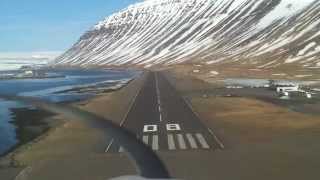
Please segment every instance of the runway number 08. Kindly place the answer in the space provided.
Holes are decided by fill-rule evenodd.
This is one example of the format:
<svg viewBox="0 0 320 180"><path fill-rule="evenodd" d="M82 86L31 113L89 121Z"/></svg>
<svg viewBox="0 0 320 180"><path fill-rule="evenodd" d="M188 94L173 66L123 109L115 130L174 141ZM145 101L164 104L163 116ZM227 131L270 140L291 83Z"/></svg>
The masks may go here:
<svg viewBox="0 0 320 180"><path fill-rule="evenodd" d="M158 125L144 125L143 132L157 132L158 130ZM166 130L169 131L180 131L181 129L181 128L179 124L166 124Z"/></svg>

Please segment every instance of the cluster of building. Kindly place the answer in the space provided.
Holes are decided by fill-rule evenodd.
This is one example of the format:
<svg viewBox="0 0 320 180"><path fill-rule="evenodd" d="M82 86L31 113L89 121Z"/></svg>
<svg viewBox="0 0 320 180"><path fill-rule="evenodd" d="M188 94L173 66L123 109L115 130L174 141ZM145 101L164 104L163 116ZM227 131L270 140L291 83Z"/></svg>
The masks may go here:
<svg viewBox="0 0 320 180"><path fill-rule="evenodd" d="M309 99L313 98L312 97L312 93L307 91L303 89L298 85L297 84L289 83L285 84L284 83L280 84L274 84L269 87L271 87L275 89L277 93L282 97L280 98L289 99L290 97L291 96L303 96Z"/></svg>
<svg viewBox="0 0 320 180"><path fill-rule="evenodd" d="M46 70L40 68L27 66L23 66L18 70L11 71L0 73L0 80L15 79L33 79L52 78L62 78L66 76L62 75L53 73L47 73Z"/></svg>

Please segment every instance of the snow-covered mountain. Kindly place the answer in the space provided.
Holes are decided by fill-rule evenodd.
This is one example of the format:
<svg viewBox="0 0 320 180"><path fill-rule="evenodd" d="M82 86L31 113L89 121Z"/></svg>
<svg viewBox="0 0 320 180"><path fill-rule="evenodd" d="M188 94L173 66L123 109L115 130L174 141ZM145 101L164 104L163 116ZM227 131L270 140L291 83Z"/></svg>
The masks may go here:
<svg viewBox="0 0 320 180"><path fill-rule="evenodd" d="M106 18L84 34L76 44L61 56L56 59L56 64L86 65L90 64L103 65L137 65L147 67L158 65L168 65L180 63L202 63L213 64L230 63L249 64L259 68L267 68L293 64L307 68L320 68L320 0L146 0L130 6L123 10Z"/></svg>

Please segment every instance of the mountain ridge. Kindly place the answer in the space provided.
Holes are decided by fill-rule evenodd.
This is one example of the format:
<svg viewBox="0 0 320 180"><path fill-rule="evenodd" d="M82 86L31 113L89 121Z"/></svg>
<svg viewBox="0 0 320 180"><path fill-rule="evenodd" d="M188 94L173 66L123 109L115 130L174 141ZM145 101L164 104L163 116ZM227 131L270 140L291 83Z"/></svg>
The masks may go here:
<svg viewBox="0 0 320 180"><path fill-rule="evenodd" d="M210 65L230 63L249 64L262 69L294 64L306 68L320 68L320 2L316 0L299 1L293 0L158 0L148 0L131 5L127 8L104 19L83 35L77 43L65 53L56 59L55 64L87 65L136 66L149 67L161 65L165 66L184 63L201 63Z"/></svg>

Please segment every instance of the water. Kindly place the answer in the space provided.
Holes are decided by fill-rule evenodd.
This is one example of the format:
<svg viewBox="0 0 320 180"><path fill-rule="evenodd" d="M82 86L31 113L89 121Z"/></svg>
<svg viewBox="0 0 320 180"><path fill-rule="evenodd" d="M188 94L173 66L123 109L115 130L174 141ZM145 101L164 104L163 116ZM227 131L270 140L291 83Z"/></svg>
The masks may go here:
<svg viewBox="0 0 320 180"><path fill-rule="evenodd" d="M89 98L95 95L94 93L86 92L68 92L67 90L73 89L75 87L79 87L98 84L103 82L103 86L113 86L118 85L119 82L133 78L139 72L125 71L99 70L91 70L70 69L66 70L48 70L48 73L64 75L64 77L58 78L36 79L22 79L0 80L0 94L14 95L29 96L41 98L53 102L62 102L82 100ZM32 107L16 102L0 100L0 155L19 143L19 138L17 138L17 132L19 127L12 121L16 121L14 112L13 114L13 109L20 108L29 108L31 112Z"/></svg>
<svg viewBox="0 0 320 180"><path fill-rule="evenodd" d="M11 108L20 106L19 105L19 104L15 102L1 101L0 104L0 154L5 151L7 150L13 145L19 142L17 140L15 137L15 134L12 132L15 132L16 128L15 127L10 121L12 117L12 115L10 111Z"/></svg>

